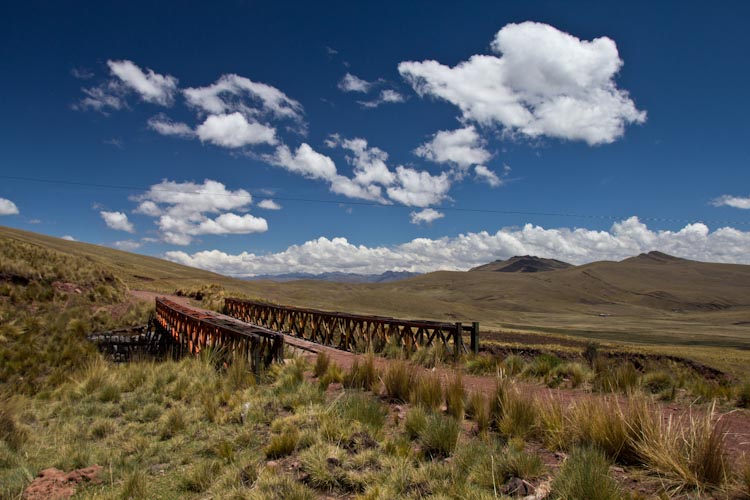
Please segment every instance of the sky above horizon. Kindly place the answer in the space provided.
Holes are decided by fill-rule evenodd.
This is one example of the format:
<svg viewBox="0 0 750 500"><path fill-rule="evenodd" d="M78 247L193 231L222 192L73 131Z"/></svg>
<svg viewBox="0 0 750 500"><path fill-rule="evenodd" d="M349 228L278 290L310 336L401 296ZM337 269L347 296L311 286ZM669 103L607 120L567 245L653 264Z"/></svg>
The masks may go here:
<svg viewBox="0 0 750 500"><path fill-rule="evenodd" d="M1 92L5 96L0 159L0 225L123 249L235 276L290 273L462 270L497 259L528 254L578 263L618 259L653 250L698 260L750 264L750 122L750 70L745 22L750 4L682 2L320 2L113 2L31 2L6 3L0 8Z"/></svg>

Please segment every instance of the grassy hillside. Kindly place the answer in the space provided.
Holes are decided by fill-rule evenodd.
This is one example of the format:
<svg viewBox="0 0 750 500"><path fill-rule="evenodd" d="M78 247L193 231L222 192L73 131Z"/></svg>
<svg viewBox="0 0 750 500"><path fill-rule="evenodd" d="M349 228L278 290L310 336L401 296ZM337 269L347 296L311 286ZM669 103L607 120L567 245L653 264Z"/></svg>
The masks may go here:
<svg viewBox="0 0 750 500"><path fill-rule="evenodd" d="M456 272L436 272L392 283L372 284L354 284L308 281L282 283L239 280L153 258L84 243L72 242L12 229L0 228L0 238L9 238L85 259L115 275L130 288L170 292L180 288L196 288L212 283L222 286L228 294L263 299L279 303L361 313L454 321L480 321L483 329L526 331L578 336L612 342L699 347L727 347L750 348L750 266L694 262L653 253L617 262L602 262L542 273Z"/></svg>

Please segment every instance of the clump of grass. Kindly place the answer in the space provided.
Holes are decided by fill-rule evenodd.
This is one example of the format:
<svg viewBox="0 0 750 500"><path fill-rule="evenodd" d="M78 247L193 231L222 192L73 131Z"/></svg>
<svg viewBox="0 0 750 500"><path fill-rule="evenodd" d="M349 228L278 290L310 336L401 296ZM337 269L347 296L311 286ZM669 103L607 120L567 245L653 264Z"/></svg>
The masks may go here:
<svg viewBox="0 0 750 500"><path fill-rule="evenodd" d="M750 499L750 460L746 459L740 470L739 475L739 484L740 490L745 499Z"/></svg>
<svg viewBox="0 0 750 500"><path fill-rule="evenodd" d="M551 375L554 377L559 377L569 380L571 388L577 388L591 377L590 370L580 363L574 362L567 362L569 363L564 363L557 366L553 369Z"/></svg>
<svg viewBox="0 0 750 500"><path fill-rule="evenodd" d="M136 468L129 472L125 477L122 488L120 492L119 498L125 500L147 498L147 480L145 472L141 468Z"/></svg>
<svg viewBox="0 0 750 500"><path fill-rule="evenodd" d="M225 380L232 391L237 391L245 389L255 384L255 376L252 371L251 362L243 355L237 355L232 361L227 368Z"/></svg>
<svg viewBox="0 0 750 500"><path fill-rule="evenodd" d="M367 393L356 393L349 394L338 402L345 418L358 421L376 431L382 428L385 422L386 416L386 411L381 403Z"/></svg>
<svg viewBox="0 0 750 500"><path fill-rule="evenodd" d="M551 398L546 398L538 401L537 405L541 438L546 447L552 450L563 450L567 448L573 440L572 435L573 429L571 424L566 417L567 416L561 401Z"/></svg>
<svg viewBox="0 0 750 500"><path fill-rule="evenodd" d="M736 405L741 408L750 408L750 380L744 382L738 386L737 390L736 401Z"/></svg>
<svg viewBox="0 0 750 500"><path fill-rule="evenodd" d="M403 361L396 361L388 364L382 378L386 396L392 401L399 402L408 402L412 391L414 379L414 370L410 365Z"/></svg>
<svg viewBox="0 0 750 500"><path fill-rule="evenodd" d="M219 407L216 396L212 391L203 391L199 397L201 406L202 406L204 414L209 423L215 423Z"/></svg>
<svg viewBox="0 0 750 500"><path fill-rule="evenodd" d="M530 480L534 479L540 476L543 470L543 464L539 454L527 452L523 449L523 442L519 441L515 446L511 443L504 452L497 457L497 467L502 477L504 482L514 477Z"/></svg>
<svg viewBox="0 0 750 500"><path fill-rule="evenodd" d="M645 404L631 403L624 409L616 399L604 398L591 398L579 401L570 410L566 419L567 427L574 430L569 436L563 430L558 436L559 447L564 448L561 441L570 438L568 445L594 446L603 452L611 459L624 464L638 463L640 459L636 447L636 443L643 426L651 422L651 412Z"/></svg>
<svg viewBox="0 0 750 500"><path fill-rule="evenodd" d="M94 439L101 439L111 434L115 429L115 425L112 421L104 419L98 419L92 424L90 429L91 435Z"/></svg>
<svg viewBox="0 0 750 500"><path fill-rule="evenodd" d="M292 476L284 474L278 474L278 472L269 468L265 468L258 476L252 489L248 492L242 492L241 498L247 498L251 500L314 500L318 497L314 491L295 480Z"/></svg>
<svg viewBox="0 0 750 500"><path fill-rule="evenodd" d="M489 413L490 421L496 428L504 416L505 403L508 393L511 389L509 378L501 377L497 379L494 391L489 399Z"/></svg>
<svg viewBox="0 0 750 500"><path fill-rule="evenodd" d="M346 486L346 475L342 465L345 458L345 451L333 445L323 443L319 443L300 453L300 460L302 469L308 474L307 483L312 487L328 491Z"/></svg>
<svg viewBox="0 0 750 500"><path fill-rule="evenodd" d="M344 378L344 386L350 388L356 388L366 390L372 390L378 378L377 371L374 364L374 354L368 353L362 360L359 356L355 358L350 370Z"/></svg>
<svg viewBox="0 0 750 500"><path fill-rule="evenodd" d="M556 356L549 354L542 354L533 358L532 362L524 367L522 373L524 376L544 378L550 375L553 369L563 362Z"/></svg>
<svg viewBox="0 0 750 500"><path fill-rule="evenodd" d="M468 373L479 375L484 374L495 373L498 371L499 365L498 361L494 356L490 355L481 354L469 358L466 362L466 369Z"/></svg>
<svg viewBox="0 0 750 500"><path fill-rule="evenodd" d="M183 412L179 407L176 407L171 409L163 420L160 430L160 439L165 440L170 439L185 429L186 425L185 418Z"/></svg>
<svg viewBox="0 0 750 500"><path fill-rule="evenodd" d="M456 371L445 389L445 397L448 414L460 421L464 419L465 411L465 402L466 396L463 382L463 378L460 372Z"/></svg>
<svg viewBox="0 0 750 500"><path fill-rule="evenodd" d="M413 406L407 411L404 422L404 426L406 433L410 439L416 439L423 433L427 423L427 414L423 408L419 406Z"/></svg>
<svg viewBox="0 0 750 500"><path fill-rule="evenodd" d="M698 401L709 402L723 398L730 399L730 389L726 386L724 386L713 380L707 380L700 376L693 376L688 382L688 390Z"/></svg>
<svg viewBox="0 0 750 500"><path fill-rule="evenodd" d="M627 394L631 394L638 388L640 375L634 366L629 362L623 363L600 363L601 366L597 367L594 382L594 389L601 392L621 392Z"/></svg>
<svg viewBox="0 0 750 500"><path fill-rule="evenodd" d="M344 374L340 367L334 363L330 363L326 371L319 379L318 385L321 390L326 390L331 383L342 383L344 380Z"/></svg>
<svg viewBox="0 0 750 500"><path fill-rule="evenodd" d="M4 441L11 450L17 452L26 441L28 437L26 430L18 424L15 417L10 411L10 406L7 401L3 401L3 405L0 405L0 439Z"/></svg>
<svg viewBox="0 0 750 500"><path fill-rule="evenodd" d="M182 485L185 490L190 492L201 493L206 491L210 488L214 481L216 476L221 469L221 464L214 460L205 460L193 466L193 467L183 479Z"/></svg>
<svg viewBox="0 0 750 500"><path fill-rule="evenodd" d="M648 372L643 376L642 383L643 387L653 394L661 393L674 387L674 381L670 373L664 371Z"/></svg>
<svg viewBox="0 0 750 500"><path fill-rule="evenodd" d="M484 434L488 431L490 422L490 406L486 395L479 392L470 393L466 410L467 416L473 420L474 420L477 426L477 433Z"/></svg>
<svg viewBox="0 0 750 500"><path fill-rule="evenodd" d="M273 435L268 445L264 449L264 453L268 459L272 459L284 457L289 455L294 452L299 441L299 431L295 428L287 428L281 433Z"/></svg>
<svg viewBox="0 0 750 500"><path fill-rule="evenodd" d="M497 428L504 436L526 438L531 436L536 432L537 424L537 410L533 399L522 396L518 390L513 389L506 392L502 402L502 415L497 422Z"/></svg>
<svg viewBox="0 0 750 500"><path fill-rule="evenodd" d="M648 465L663 474L670 477L680 486L703 488L720 486L727 478L729 469L725 438L726 434L723 422L714 418L714 404L706 414L696 417L691 414L687 421L681 421L671 416L667 419L655 418L651 425L643 426L642 437L637 444L638 451Z"/></svg>
<svg viewBox="0 0 750 500"><path fill-rule="evenodd" d="M575 448L563 465L560 471L554 479L551 487L554 498L561 500L621 500L625 498L618 484L609 474L609 464L603 453L595 448Z"/></svg>
<svg viewBox="0 0 750 500"><path fill-rule="evenodd" d="M315 364L314 363L313 373L315 377L320 377L324 375L328 370L331 361L329 356L327 352L322 351L317 354Z"/></svg>
<svg viewBox="0 0 750 500"><path fill-rule="evenodd" d="M432 458L438 458L450 456L455 450L460 429L460 425L458 421L452 418L437 414L433 414L428 417L423 431L420 436L420 440L424 452Z"/></svg>
<svg viewBox="0 0 750 500"><path fill-rule="evenodd" d="M435 372L429 371L425 371L416 375L416 378L411 395L411 400L413 404L424 407L429 410L438 410L442 406L443 400L442 386L439 375Z"/></svg>
<svg viewBox="0 0 750 500"><path fill-rule="evenodd" d="M115 384L110 382L111 383L106 383L99 389L98 394L98 400L102 402L120 402L121 392L119 386Z"/></svg>
<svg viewBox="0 0 750 500"><path fill-rule="evenodd" d="M594 368L596 363L599 359L599 343L593 341L589 341L586 345L582 354L584 358L587 362L591 368Z"/></svg>
<svg viewBox="0 0 750 500"><path fill-rule="evenodd" d="M500 365L505 373L509 376L515 376L523 371L526 363L522 357L514 354L510 354L504 359Z"/></svg>
<svg viewBox="0 0 750 500"><path fill-rule="evenodd" d="M411 358L414 363L420 366L430 369L441 365L445 361L447 354L444 344L442 342L419 349Z"/></svg>

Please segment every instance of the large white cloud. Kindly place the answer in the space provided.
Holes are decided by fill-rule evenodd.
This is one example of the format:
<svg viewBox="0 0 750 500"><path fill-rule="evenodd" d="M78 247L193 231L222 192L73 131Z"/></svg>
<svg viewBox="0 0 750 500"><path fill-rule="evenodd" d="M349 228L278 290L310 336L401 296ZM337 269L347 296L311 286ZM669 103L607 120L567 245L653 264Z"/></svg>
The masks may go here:
<svg viewBox="0 0 750 500"><path fill-rule="evenodd" d="M529 224L519 228L507 228L491 233L485 231L437 239L418 238L400 245L371 247L352 244L344 238L320 238L289 247L282 252L266 254L241 253L234 255L217 250L205 251L189 254L179 251L167 252L166 257L172 261L229 275L244 276L298 272L319 273L337 271L360 273L380 273L390 270L401 270L415 272L428 272L440 269L464 270L493 260L528 254L558 259L577 264L600 260L619 260L643 252L658 250L680 257L699 260L750 264L750 232L744 232L728 227L720 228L712 232L703 224L690 224L678 231L651 230L635 217L614 224L609 231L566 228L549 229Z"/></svg>
<svg viewBox="0 0 750 500"><path fill-rule="evenodd" d="M115 230L119 230L131 233L135 233L135 227L129 220L127 214L117 211L112 212L110 211L100 211L100 214L106 225L110 228Z"/></svg>
<svg viewBox="0 0 750 500"><path fill-rule="evenodd" d="M723 195L711 201L714 206L727 206L735 208L744 209L750 209L750 197L741 197L729 195Z"/></svg>
<svg viewBox="0 0 750 500"><path fill-rule="evenodd" d="M237 148L249 145L266 144L275 145L277 142L275 129L260 123L249 121L239 111L225 115L211 115L196 129L196 133L200 140L210 142L219 146L230 148Z"/></svg>
<svg viewBox="0 0 750 500"><path fill-rule="evenodd" d="M406 206L426 207L437 204L446 199L451 186L451 181L449 175L444 172L439 175L433 175L426 171L419 171L399 165L396 169L397 184L387 189L388 196L393 200Z"/></svg>
<svg viewBox="0 0 750 500"><path fill-rule="evenodd" d="M646 113L638 110L626 91L618 89L614 79L623 64L614 41L604 36L590 41L582 40L543 23L525 22L518 24L508 24L498 32L491 46L496 55L475 55L453 67L446 66L436 61L406 61L399 64L398 70L420 95L430 95L447 101L459 107L464 119L488 126L497 125L512 133L519 132L531 137L545 136L569 140L582 140L592 145L612 142L621 137L627 124L645 122Z"/></svg>
<svg viewBox="0 0 750 500"><path fill-rule="evenodd" d="M15 203L10 200L4 198L0 198L0 216L5 215L14 215L19 213L18 208Z"/></svg>
<svg viewBox="0 0 750 500"><path fill-rule="evenodd" d="M484 148L484 143L474 126L468 126L463 128L451 131L439 131L433 136L432 140L418 147L414 152L419 156L435 162L453 164L462 169L466 169L472 165L483 164L491 158L491 154Z"/></svg>
<svg viewBox="0 0 750 500"><path fill-rule="evenodd" d="M234 191L227 189L224 184L217 181L207 179L201 184L190 182L178 182L165 180L150 187L146 193L132 198L139 204L134 212L155 218L163 240L168 243L178 245L189 245L195 235L245 234L265 232L269 229L266 219L248 214L236 214L231 211L245 212L252 202L252 196L246 190L240 189ZM212 218L205 214L220 214L216 217Z"/></svg>
<svg viewBox="0 0 750 500"><path fill-rule="evenodd" d="M336 165L331 158L316 151L308 143L302 143L294 153L285 145L279 146L273 155L269 155L265 157L268 162L274 165L279 166L308 178L317 179L332 180L336 177L337 173Z"/></svg>
<svg viewBox="0 0 750 500"><path fill-rule="evenodd" d="M131 61L127 60L117 61L109 60L107 63L112 74L120 80L124 85L133 90L145 101L167 106L172 104L173 100L173 96L177 88L178 80L172 76L159 74L148 68L145 72Z"/></svg>

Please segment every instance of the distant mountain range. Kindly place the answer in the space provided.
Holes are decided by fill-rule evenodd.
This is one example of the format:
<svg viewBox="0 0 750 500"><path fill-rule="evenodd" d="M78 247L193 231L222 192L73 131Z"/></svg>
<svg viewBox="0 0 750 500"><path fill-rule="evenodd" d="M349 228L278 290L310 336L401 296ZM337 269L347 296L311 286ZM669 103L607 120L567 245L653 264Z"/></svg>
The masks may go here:
<svg viewBox="0 0 750 500"><path fill-rule="evenodd" d="M512 272L528 273L541 272L545 272L575 267L565 262L553 259L549 259L525 255L527 256L515 256L505 260L497 260L487 264L470 269L470 271Z"/></svg>
<svg viewBox="0 0 750 500"><path fill-rule="evenodd" d="M274 275L261 275L243 278L248 281L267 280L278 282L284 282L304 280L312 280L342 283L384 283L397 281L420 275L416 273L401 271L388 271L381 274L364 274L333 272L316 274L306 273L293 273Z"/></svg>

